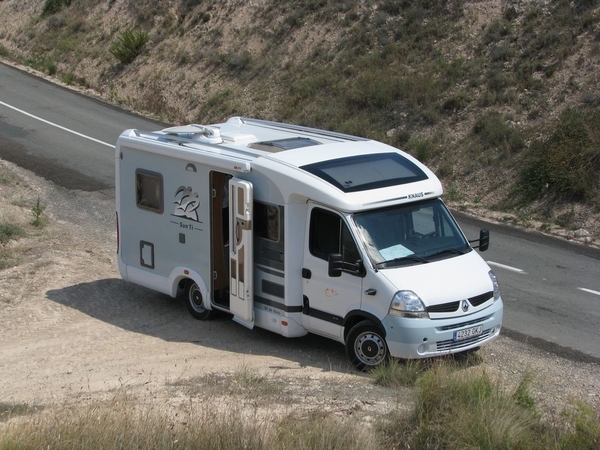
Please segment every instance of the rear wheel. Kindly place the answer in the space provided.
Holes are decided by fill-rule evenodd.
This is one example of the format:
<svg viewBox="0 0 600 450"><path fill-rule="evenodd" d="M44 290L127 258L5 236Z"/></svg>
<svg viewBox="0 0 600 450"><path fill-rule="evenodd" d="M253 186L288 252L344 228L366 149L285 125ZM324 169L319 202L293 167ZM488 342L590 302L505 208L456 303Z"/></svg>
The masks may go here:
<svg viewBox="0 0 600 450"><path fill-rule="evenodd" d="M389 351L383 334L377 326L370 321L367 320L357 323L349 332L346 341L346 351L350 360L356 368L362 371L376 367L386 361L389 357Z"/></svg>
<svg viewBox="0 0 600 450"><path fill-rule="evenodd" d="M194 318L200 320L207 320L214 316L214 311L206 308L205 303L206 300L203 296L197 283L192 280L189 280L186 285L185 294L185 298L187 309Z"/></svg>

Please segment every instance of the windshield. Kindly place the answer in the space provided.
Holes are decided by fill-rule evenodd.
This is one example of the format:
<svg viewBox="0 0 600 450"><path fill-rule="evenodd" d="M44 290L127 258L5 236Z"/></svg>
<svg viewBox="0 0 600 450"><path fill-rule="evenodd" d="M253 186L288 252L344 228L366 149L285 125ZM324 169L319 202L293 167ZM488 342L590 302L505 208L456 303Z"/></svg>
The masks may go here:
<svg viewBox="0 0 600 450"><path fill-rule="evenodd" d="M472 249L444 204L440 199L415 204L403 205L356 214L353 217L361 239L373 264L379 268L390 267L400 265L421 264L466 253Z"/></svg>

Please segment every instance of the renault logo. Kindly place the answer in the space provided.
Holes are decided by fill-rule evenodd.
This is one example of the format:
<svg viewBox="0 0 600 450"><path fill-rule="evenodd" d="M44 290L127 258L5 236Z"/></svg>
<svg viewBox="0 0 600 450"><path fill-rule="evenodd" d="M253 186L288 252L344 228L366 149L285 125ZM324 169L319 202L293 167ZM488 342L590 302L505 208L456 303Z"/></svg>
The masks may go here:
<svg viewBox="0 0 600 450"><path fill-rule="evenodd" d="M467 312L469 308L469 304L467 300L463 300L461 304L461 309L462 307L463 312Z"/></svg>

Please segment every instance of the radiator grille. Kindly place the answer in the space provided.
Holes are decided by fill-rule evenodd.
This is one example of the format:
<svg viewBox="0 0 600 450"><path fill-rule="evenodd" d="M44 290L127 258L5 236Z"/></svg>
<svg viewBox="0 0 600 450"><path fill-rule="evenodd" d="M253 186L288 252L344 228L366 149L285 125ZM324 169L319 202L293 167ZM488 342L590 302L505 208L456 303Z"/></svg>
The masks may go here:
<svg viewBox="0 0 600 450"><path fill-rule="evenodd" d="M491 291L486 293L485 293L468 299L471 304L475 307L479 306L487 301L493 297L493 292Z"/></svg>
<svg viewBox="0 0 600 450"><path fill-rule="evenodd" d="M460 305L460 301L455 301L451 302L427 307L427 312L432 313L448 313L457 311ZM474 307L478 307L493 297L493 292L490 291L468 299L469 303Z"/></svg>
<svg viewBox="0 0 600 450"><path fill-rule="evenodd" d="M459 304L460 302L456 301L454 302L453 302L427 307L427 311L430 313L443 313L454 312L458 310Z"/></svg>

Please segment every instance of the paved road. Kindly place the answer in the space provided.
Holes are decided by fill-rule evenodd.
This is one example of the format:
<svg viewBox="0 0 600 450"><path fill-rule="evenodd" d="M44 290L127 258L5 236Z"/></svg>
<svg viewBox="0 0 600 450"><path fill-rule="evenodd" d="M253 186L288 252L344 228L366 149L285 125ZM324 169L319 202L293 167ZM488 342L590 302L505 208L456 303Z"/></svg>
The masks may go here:
<svg viewBox="0 0 600 450"><path fill-rule="evenodd" d="M157 123L57 86L0 63L0 145L2 149L1 157L15 162L53 181L59 182L72 189L97 190L114 188L114 145L120 132L128 128L153 129L162 128Z"/></svg>
<svg viewBox="0 0 600 450"><path fill-rule="evenodd" d="M505 305L504 333L572 358L600 361L600 251L568 243L536 233L523 231L505 226L488 224L457 213L458 220L470 239L476 239L481 226L490 228L492 245L483 255L498 276ZM114 185L114 144L121 131L128 128L151 130L163 126L119 109L58 87L4 65L0 64L0 157L12 161L70 189L101 190L110 195Z"/></svg>
<svg viewBox="0 0 600 450"><path fill-rule="evenodd" d="M490 228L491 242L489 250L481 254L498 277L505 307L503 324L508 334L521 339L525 339L550 351L556 351L576 359L588 359L583 355L589 355L600 361L600 251L543 235L537 232L525 231L502 225L487 224L456 212L455 216L470 239L476 239L479 227ZM569 348L577 351L569 353Z"/></svg>

